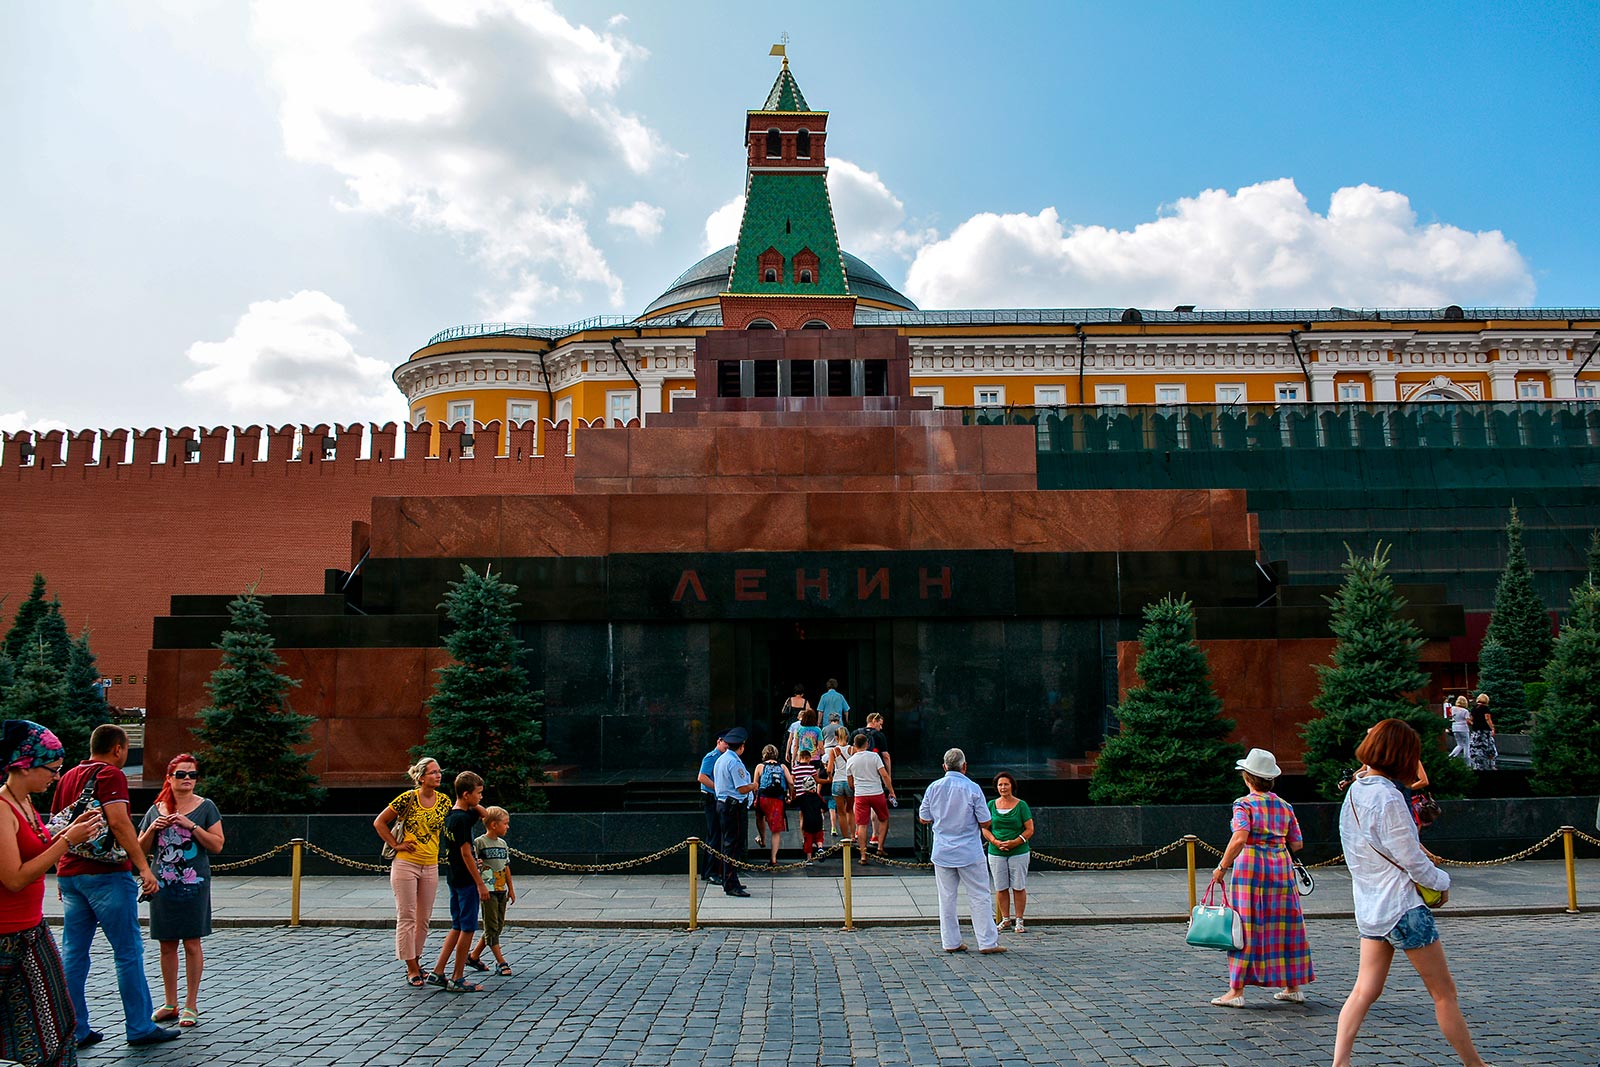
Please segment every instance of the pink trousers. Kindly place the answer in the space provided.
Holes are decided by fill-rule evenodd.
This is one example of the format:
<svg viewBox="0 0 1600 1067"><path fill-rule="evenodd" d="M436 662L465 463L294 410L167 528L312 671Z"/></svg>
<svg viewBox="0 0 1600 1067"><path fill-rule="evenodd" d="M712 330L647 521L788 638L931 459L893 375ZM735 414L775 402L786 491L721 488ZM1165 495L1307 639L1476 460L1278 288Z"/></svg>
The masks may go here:
<svg viewBox="0 0 1600 1067"><path fill-rule="evenodd" d="M435 864L423 865L397 858L391 865L390 878L396 909L395 951L397 959L404 961L420 958L426 940L439 878L439 867Z"/></svg>

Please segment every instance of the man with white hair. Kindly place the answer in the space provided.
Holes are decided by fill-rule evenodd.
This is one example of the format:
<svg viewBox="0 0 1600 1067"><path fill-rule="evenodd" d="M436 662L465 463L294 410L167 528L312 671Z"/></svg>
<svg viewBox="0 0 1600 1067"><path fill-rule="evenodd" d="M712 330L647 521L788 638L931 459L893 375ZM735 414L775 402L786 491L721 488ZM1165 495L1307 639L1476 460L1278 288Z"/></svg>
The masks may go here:
<svg viewBox="0 0 1600 1067"><path fill-rule="evenodd" d="M965 952L968 946L961 940L956 896L958 885L966 888L971 921L981 954L1003 953L993 915L988 868L983 849L982 831L990 826L990 813L980 787L966 776L966 757L960 748L952 748L944 754L943 763L947 773L928 788L918 812L919 822L933 826L934 842L931 855L938 890L941 940L944 952Z"/></svg>

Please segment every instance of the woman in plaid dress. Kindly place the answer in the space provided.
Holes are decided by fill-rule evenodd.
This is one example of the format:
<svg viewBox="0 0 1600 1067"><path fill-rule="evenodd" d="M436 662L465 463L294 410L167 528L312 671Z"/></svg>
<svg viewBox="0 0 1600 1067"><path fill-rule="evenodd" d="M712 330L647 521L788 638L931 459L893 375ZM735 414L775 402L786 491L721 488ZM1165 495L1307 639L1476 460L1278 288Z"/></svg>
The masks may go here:
<svg viewBox="0 0 1600 1067"><path fill-rule="evenodd" d="M1271 752L1254 748L1237 765L1250 792L1233 803L1232 836L1211 881L1222 882L1231 868L1234 876L1230 900L1242 918L1246 933L1246 948L1229 952L1229 992L1210 1001L1215 1006L1244 1007L1244 986L1282 986L1273 999L1298 1003L1306 999L1299 987L1315 979L1290 853L1303 847L1301 831L1291 806L1270 790L1280 770Z"/></svg>

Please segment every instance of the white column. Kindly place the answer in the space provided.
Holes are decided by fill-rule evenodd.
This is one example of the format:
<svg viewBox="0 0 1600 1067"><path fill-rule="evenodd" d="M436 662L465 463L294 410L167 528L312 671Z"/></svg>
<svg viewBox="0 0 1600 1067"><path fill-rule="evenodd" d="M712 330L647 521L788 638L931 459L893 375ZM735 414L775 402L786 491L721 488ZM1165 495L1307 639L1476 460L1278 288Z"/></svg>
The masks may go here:
<svg viewBox="0 0 1600 1067"><path fill-rule="evenodd" d="M1397 403L1399 399L1397 385L1397 368L1392 365L1380 367L1376 367L1371 370L1372 392L1372 401L1380 403Z"/></svg>
<svg viewBox="0 0 1600 1067"><path fill-rule="evenodd" d="M1560 366L1552 368L1549 372L1552 399L1565 400L1576 398L1575 380L1576 366Z"/></svg>
<svg viewBox="0 0 1600 1067"><path fill-rule="evenodd" d="M1333 367L1313 364L1308 367L1311 380L1311 393L1310 400L1315 403L1331 403L1336 401L1334 379L1335 371Z"/></svg>
<svg viewBox="0 0 1600 1067"><path fill-rule="evenodd" d="M640 419L641 425L648 425L648 414L659 413L663 411L663 398L662 381L660 377L640 379Z"/></svg>
<svg viewBox="0 0 1600 1067"><path fill-rule="evenodd" d="M1492 366L1490 370L1491 384L1491 399L1495 401L1513 401L1517 399L1515 378L1516 368L1510 366L1502 367L1497 364Z"/></svg>

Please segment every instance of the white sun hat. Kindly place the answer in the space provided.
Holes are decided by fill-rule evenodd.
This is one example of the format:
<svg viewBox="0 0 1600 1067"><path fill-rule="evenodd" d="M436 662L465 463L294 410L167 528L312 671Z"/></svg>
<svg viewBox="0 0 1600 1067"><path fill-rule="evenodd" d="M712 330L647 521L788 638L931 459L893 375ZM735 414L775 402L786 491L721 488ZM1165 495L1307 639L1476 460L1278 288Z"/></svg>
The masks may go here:
<svg viewBox="0 0 1600 1067"><path fill-rule="evenodd" d="M1259 778L1274 779L1280 776L1281 772L1273 754L1267 750L1253 747L1245 758L1236 763L1236 769L1245 771Z"/></svg>

